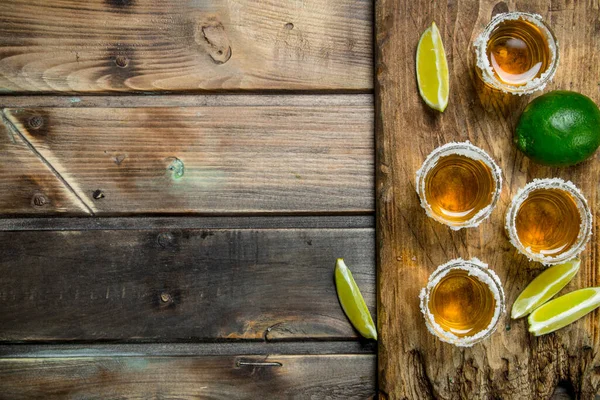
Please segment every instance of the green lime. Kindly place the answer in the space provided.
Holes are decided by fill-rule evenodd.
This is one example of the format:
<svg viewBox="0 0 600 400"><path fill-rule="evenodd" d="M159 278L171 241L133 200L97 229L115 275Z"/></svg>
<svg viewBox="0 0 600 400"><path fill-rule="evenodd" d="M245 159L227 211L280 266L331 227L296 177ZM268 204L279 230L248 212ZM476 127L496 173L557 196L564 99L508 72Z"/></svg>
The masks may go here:
<svg viewBox="0 0 600 400"><path fill-rule="evenodd" d="M350 271L347 267L343 259L339 258L336 262L335 271L335 280L338 297L342 307L346 315L352 324L363 337L377 340L377 334L375 326L369 311L362 295Z"/></svg>
<svg viewBox="0 0 600 400"><path fill-rule="evenodd" d="M511 318L517 319L527 315L537 308L545 303L569 283L578 271L580 266L580 259L574 259L568 262L550 267L537 276L520 294L513 304L512 309Z"/></svg>
<svg viewBox="0 0 600 400"><path fill-rule="evenodd" d="M600 306L600 287L592 287L574 291L550 301L538 308L530 314L528 318L529 324L529 331L536 336L547 334L566 326L591 312Z"/></svg>
<svg viewBox="0 0 600 400"><path fill-rule="evenodd" d="M521 116L516 129L514 140L517 147L531 159L539 163L552 166L568 166L576 164L585 160L593 154L600 145L600 111L597 105L589 98L579 93L567 91L554 91L545 94L535 99L526 107Z"/></svg>

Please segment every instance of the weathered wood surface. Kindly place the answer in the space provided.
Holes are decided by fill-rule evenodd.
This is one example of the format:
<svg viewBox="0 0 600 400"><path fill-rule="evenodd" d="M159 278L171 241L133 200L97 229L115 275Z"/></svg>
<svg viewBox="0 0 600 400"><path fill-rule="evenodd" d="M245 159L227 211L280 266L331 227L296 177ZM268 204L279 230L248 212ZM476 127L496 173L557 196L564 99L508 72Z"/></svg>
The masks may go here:
<svg viewBox="0 0 600 400"><path fill-rule="evenodd" d="M57 358L0 359L0 397L13 400L36 398L52 399L111 398L195 398L228 399L289 398L366 399L374 396L376 380L376 361L374 355L340 355L304 356L261 356L155 357L91 357Z"/></svg>
<svg viewBox="0 0 600 400"><path fill-rule="evenodd" d="M276 97L260 105L239 105L170 108L26 108L4 109L6 130L19 140L17 144L6 144L23 150L22 142L27 142L35 156L29 155L36 163L38 158L51 167L73 196L85 202L84 212L97 215L148 213L281 213L298 212L303 213L370 212L374 209L373 110L371 98L362 96L360 102L350 96L330 96L323 107L318 101L313 105L306 104L306 98L299 104L278 105ZM11 158L1 158L0 182L8 182L0 191L3 214L31 213L30 197L39 191L52 203L65 202L63 193L56 199L42 187L19 189L30 198L15 197L7 188L18 183L25 172L11 164ZM0 140L10 140L6 134Z"/></svg>
<svg viewBox="0 0 600 400"><path fill-rule="evenodd" d="M439 341L428 333L418 307L418 292L436 266L454 257L478 257L490 264L504 283L509 309L518 294L543 267L529 262L510 245L503 231L503 217L510 200L518 188L535 177L557 176L572 180L581 188L595 211L594 238L584 253L581 271L564 291L600 284L598 270L598 179L600 167L598 157L572 168L560 169L538 166L520 154L512 144L512 132L520 113L530 98L505 96L484 90L474 75L469 44L496 11L517 10L539 13L551 24L560 43L561 61L555 80L548 89L569 89L581 92L600 103L599 82L600 5L596 2L531 1L523 2L462 1L446 3L425 1L379 0L376 5L376 81L377 199L378 269L379 385L382 398L399 399L437 398L442 399L548 399L559 383L572 389L582 399L592 399L600 389L600 337L598 333L598 311L559 332L538 338L528 335L526 321L502 320L498 331L488 340L469 349L458 349ZM426 217L415 192L415 172L429 152L439 145L455 140L469 140L489 152L504 170L505 183L500 200L490 219L477 228L454 232ZM451 96L447 110L442 114L429 110L419 97L416 85L414 59L420 33L434 20L442 33L451 72Z"/></svg>
<svg viewBox="0 0 600 400"><path fill-rule="evenodd" d="M0 92L64 92L173 91L257 89L302 90L370 90L372 86L372 0L311 0L299 2L292 0L273 1L235 0L179 1L94 0L83 3L72 0L3 0L0 10Z"/></svg>
<svg viewBox="0 0 600 400"><path fill-rule="evenodd" d="M263 216L249 215L247 216L213 216L157 217L73 217L69 218L55 217L34 217L0 218L0 231L61 231L84 230L124 230L157 229L165 230L176 229L292 229L335 229L374 228L374 215L320 215L308 216L304 215L282 216Z"/></svg>
<svg viewBox="0 0 600 400"><path fill-rule="evenodd" d="M47 215L57 214L78 215L86 215L87 211L84 205L53 172L51 168L42 160L34 154L26 142L3 121L4 115L0 114L0 214Z"/></svg>
<svg viewBox="0 0 600 400"><path fill-rule="evenodd" d="M191 356L256 355L315 355L338 354L375 354L377 345L376 341L358 341L354 340L332 341L261 341L241 340L233 341L174 343L143 343L139 342L117 343L61 343L57 344L39 343L18 343L0 344L0 358L54 358L77 357L124 357Z"/></svg>
<svg viewBox="0 0 600 400"><path fill-rule="evenodd" d="M333 274L336 257L344 257L350 266L369 307L375 313L374 229L191 229L181 230L27 231L0 233L0 341L87 341L100 340L155 341L192 341L216 339L248 339L264 341L287 339L356 339L357 335L343 313L336 295Z"/></svg>
<svg viewBox="0 0 600 400"><path fill-rule="evenodd" d="M329 107L336 107L342 104L346 106L364 106L373 104L373 94L271 94L265 92L260 94L226 94L222 93L208 94L171 94L167 95L151 94L88 95L58 96L33 94L25 96L0 95L0 108L30 108L47 107L70 108L87 108L91 107L106 108L186 107L237 107L242 106L251 107L291 106L289 107L308 106L324 108Z"/></svg>

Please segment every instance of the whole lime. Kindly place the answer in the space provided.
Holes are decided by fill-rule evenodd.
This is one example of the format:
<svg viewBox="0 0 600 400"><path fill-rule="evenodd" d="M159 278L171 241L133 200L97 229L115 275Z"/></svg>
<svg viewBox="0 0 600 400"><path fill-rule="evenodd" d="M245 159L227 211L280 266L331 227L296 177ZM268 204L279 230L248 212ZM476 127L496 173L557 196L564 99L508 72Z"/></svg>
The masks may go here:
<svg viewBox="0 0 600 400"><path fill-rule="evenodd" d="M545 94L535 99L527 105L520 118L515 132L514 141L517 147L530 158L538 163L553 166L568 166L576 164L585 160L593 154L600 145L600 111L597 105L589 98L579 93L568 91L554 91Z"/></svg>

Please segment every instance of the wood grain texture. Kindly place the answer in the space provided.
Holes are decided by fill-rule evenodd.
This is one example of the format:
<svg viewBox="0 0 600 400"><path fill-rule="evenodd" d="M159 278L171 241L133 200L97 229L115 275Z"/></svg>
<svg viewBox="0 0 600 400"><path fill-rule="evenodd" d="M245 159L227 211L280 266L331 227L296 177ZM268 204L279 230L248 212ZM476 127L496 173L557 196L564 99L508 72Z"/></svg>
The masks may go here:
<svg viewBox="0 0 600 400"><path fill-rule="evenodd" d="M290 94L271 94L267 93L253 94L213 93L215 94L131 94L109 95L78 95L74 96L58 95L33 95L20 96L10 95L0 95L0 108L32 108L47 107L70 108L138 108L163 107L235 107L244 106L249 107L296 106L331 107L336 107L342 104L346 106L358 106L373 105L373 94Z"/></svg>
<svg viewBox="0 0 600 400"><path fill-rule="evenodd" d="M337 215L329 216L325 215L311 216L249 216L207 216L199 217L187 216L183 218L179 217L75 217L68 218L56 217L26 217L0 218L0 231L32 231L37 230L46 231L102 230L179 229L271 229L275 228L284 229L337 229L360 228L374 228L374 215Z"/></svg>
<svg viewBox="0 0 600 400"><path fill-rule="evenodd" d="M11 215L87 215L88 211L79 198L61 181L47 164L31 150L27 144L13 128L4 115L0 111L0 214Z"/></svg>
<svg viewBox="0 0 600 400"><path fill-rule="evenodd" d="M335 96L337 105L324 107L317 105L277 105L275 100L268 106L231 106L166 108L88 108L82 109L50 108L4 109L7 118L19 133L85 203L91 213L98 215L116 215L146 213L200 213L204 214L243 213L362 213L374 211L373 108L369 97L358 105L352 99L349 104L344 103L350 96ZM8 183L14 181L19 172L9 168L1 168L0 173ZM28 205L13 204L17 212Z"/></svg>
<svg viewBox="0 0 600 400"><path fill-rule="evenodd" d="M78 357L127 357L166 356L171 357L180 356L267 355L314 355L337 354L372 354L376 353L377 342L373 341L356 341L352 340L334 341L259 341L244 340L238 341L201 342L187 343L142 343L138 342L120 343L63 343L55 344L43 343L39 344L23 343L0 344L0 358L55 358Z"/></svg>
<svg viewBox="0 0 600 400"><path fill-rule="evenodd" d="M269 398L367 399L375 395L376 364L375 355L287 356L262 356L156 357L111 357L0 359L0 397L14 400L36 398L52 399L111 398L144 399L149 398L195 398L228 399Z"/></svg>
<svg viewBox="0 0 600 400"><path fill-rule="evenodd" d="M96 340L141 341L195 341L221 339L249 339L261 341L300 339L327 339L354 340L358 337L341 309L336 294L333 273L336 257L344 257L349 265L371 311L375 313L374 229L343 229L185 230L55 231L0 232L0 341L92 341Z"/></svg>
<svg viewBox="0 0 600 400"><path fill-rule="evenodd" d="M0 9L0 91L11 93L48 92L97 92L227 90L332 90L363 91L372 89L372 2L368 0L293 1L211 0L174 1L94 0L83 3L73 0L4 0Z"/></svg>
<svg viewBox="0 0 600 400"><path fill-rule="evenodd" d="M473 72L470 42L497 11L516 10L540 13L553 28L560 43L561 60L555 80L547 89L568 89L579 91L600 103L599 76L600 9L598 2L550 1L513 1L496 3L491 1L466 1L448 2L381 0L376 3L376 68L377 212L379 360L379 382L382 398L399 399L435 398L440 399L549 399L559 383L583 399L593 399L600 388L600 340L598 328L598 311L554 334L536 338L528 335L526 321L503 318L498 331L489 339L469 349L459 349L441 342L427 332L418 304L418 293L436 266L456 257L480 257L498 273L504 285L509 310L518 293L542 270L541 265L529 262L510 245L503 231L504 212L516 190L534 178L558 176L573 181L582 189L594 211L595 220L593 240L584 253L580 273L563 291L600 285L598 271L598 174L600 170L598 155L576 167L561 169L538 166L518 152L512 144L512 133L518 117L530 98L505 95L484 90ZM448 142L469 140L489 152L502 167L505 181L500 201L490 218L478 228L455 232L425 216L415 192L415 171L434 148ZM428 109L419 97L416 85L414 59L420 33L434 20L440 29L448 57L451 82L451 94L448 108L442 115Z"/></svg>

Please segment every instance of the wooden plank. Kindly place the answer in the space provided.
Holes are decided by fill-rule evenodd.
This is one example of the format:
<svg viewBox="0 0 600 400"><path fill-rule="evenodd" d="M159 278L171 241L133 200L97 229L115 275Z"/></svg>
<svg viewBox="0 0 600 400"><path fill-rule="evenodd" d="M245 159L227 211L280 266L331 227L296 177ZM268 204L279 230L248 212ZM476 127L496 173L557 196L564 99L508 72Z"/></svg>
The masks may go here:
<svg viewBox="0 0 600 400"><path fill-rule="evenodd" d="M372 89L372 2L368 0L293 1L211 0L175 1L93 0L83 3L66 0L4 0L0 9L0 90L4 92L95 92L234 90L332 90L363 91Z"/></svg>
<svg viewBox="0 0 600 400"><path fill-rule="evenodd" d="M4 398L19 399L42 398L46 399L71 398L199 398L224 399L279 398L365 399L375 395L375 355L288 356L267 356L154 357L106 357L19 359L0 359L0 389Z"/></svg>
<svg viewBox="0 0 600 400"><path fill-rule="evenodd" d="M258 342L244 340L244 341L180 343L100 343L76 344L67 343L55 344L0 344L0 358L41 358L94 357L127 357L166 356L170 357L179 356L194 356L257 355L313 355L336 354L372 354L376 352L376 342L372 341L277 341Z"/></svg>
<svg viewBox="0 0 600 400"><path fill-rule="evenodd" d="M340 216L324 216L251 216L217 217L119 217L99 218L95 217L71 218L49 217L34 218L30 217L16 218L0 218L0 231L24 231L41 230L45 231L56 230L129 230L152 229L270 229L274 228L287 229L336 229L359 228L374 228L374 217L362 215Z"/></svg>
<svg viewBox="0 0 600 400"><path fill-rule="evenodd" d="M336 257L345 258L373 314L375 309L374 229L341 229L191 230L24 231L0 233L0 341L80 341L107 340L130 341L196 341L220 339L250 339L264 341L287 339L356 339L357 335L346 318L338 302L333 277L333 270Z"/></svg>
<svg viewBox="0 0 600 400"><path fill-rule="evenodd" d="M7 118L17 131L75 192L95 215L109 215L143 213L200 213L204 214L243 213L364 213L374 210L373 191L373 109L371 103L345 105L345 97L338 97L339 105L325 108L317 106L263 106L111 109L97 108L73 109L58 108L4 109ZM1 168L0 175L16 174L10 168Z"/></svg>
<svg viewBox="0 0 600 400"><path fill-rule="evenodd" d="M418 304L418 293L435 267L454 257L478 257L490 264L504 283L509 310L518 293L542 270L541 265L529 262L510 245L503 231L505 210L517 189L533 178L557 176L572 180L582 189L595 212L594 235L598 234L599 169L598 153L592 160L571 168L557 169L536 165L519 153L512 143L512 132L522 109L531 98L506 96L483 89L472 68L470 42L497 11L518 10L539 13L553 28L560 43L561 60L556 78L548 89L569 89L581 92L599 103L598 78L600 74L598 16L598 2L529 1L466 1L448 2L380 0L376 6L376 89L377 193L378 209L376 218L378 251L379 384L382 398L502 399L548 399L558 384L572 388L579 398L590 399L600 390L600 339L598 333L598 311L559 332L538 338L528 335L526 321L501 320L499 330L488 340L469 349L459 349L442 343L427 332ZM504 170L505 182L500 201L491 218L478 228L454 232L426 217L415 193L415 173L428 153L442 143L468 140L490 153ZM447 110L442 114L429 110L419 97L416 85L414 59L420 33L433 21L439 26L447 53L451 75L451 94ZM598 272L598 240L595 236L583 256L581 271L565 291L600 285ZM412 151L405 151L408 142Z"/></svg>
<svg viewBox="0 0 600 400"><path fill-rule="evenodd" d="M5 115L0 113L0 213L14 215L87 215L89 211L82 202L54 173L51 167L33 153L29 147L6 121Z"/></svg>
<svg viewBox="0 0 600 400"><path fill-rule="evenodd" d="M290 106L336 107L342 104L346 106L373 106L373 94L291 94L214 94L172 94L166 95L136 94L106 95L80 95L74 96L54 95L30 95L24 96L0 95L0 108L29 108L48 107L71 108L88 108L92 107L107 108L174 107L228 107L251 106L255 107Z"/></svg>

